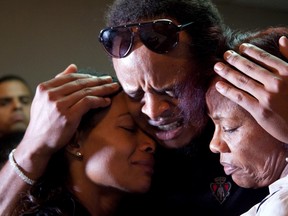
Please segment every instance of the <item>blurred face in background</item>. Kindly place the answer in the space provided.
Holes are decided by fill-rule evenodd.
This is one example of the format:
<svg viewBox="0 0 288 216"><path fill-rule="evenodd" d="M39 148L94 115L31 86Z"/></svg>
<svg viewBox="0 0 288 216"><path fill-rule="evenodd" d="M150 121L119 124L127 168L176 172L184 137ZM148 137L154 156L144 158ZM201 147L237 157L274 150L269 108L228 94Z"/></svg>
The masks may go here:
<svg viewBox="0 0 288 216"><path fill-rule="evenodd" d="M29 122L30 116L30 109L31 105L32 95L30 90L25 84L18 80L8 80L0 83L0 138L7 134L10 134L16 132L25 132L26 129Z"/></svg>

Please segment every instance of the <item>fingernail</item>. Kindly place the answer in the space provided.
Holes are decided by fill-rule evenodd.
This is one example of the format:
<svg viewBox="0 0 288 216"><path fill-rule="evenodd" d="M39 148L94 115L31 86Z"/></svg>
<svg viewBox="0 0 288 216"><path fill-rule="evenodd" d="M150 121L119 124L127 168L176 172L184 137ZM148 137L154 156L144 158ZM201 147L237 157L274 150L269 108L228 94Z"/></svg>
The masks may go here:
<svg viewBox="0 0 288 216"><path fill-rule="evenodd" d="M230 50L228 52L227 50L224 54L224 59L227 60L233 55L234 51Z"/></svg>
<svg viewBox="0 0 288 216"><path fill-rule="evenodd" d="M114 82L109 85L114 89L118 89L120 86L121 85L117 82Z"/></svg>
<svg viewBox="0 0 288 216"><path fill-rule="evenodd" d="M283 45L286 43L284 42L288 40L286 36L281 36L279 40L279 42L282 46Z"/></svg>
<svg viewBox="0 0 288 216"><path fill-rule="evenodd" d="M224 69L225 65L223 63L219 62L217 63L216 63L214 67L215 71L220 72Z"/></svg>
<svg viewBox="0 0 288 216"><path fill-rule="evenodd" d="M222 83L221 82L217 82L215 85L216 88L218 92L223 93L224 91L224 87Z"/></svg>
<svg viewBox="0 0 288 216"><path fill-rule="evenodd" d="M111 98L104 98L104 99L107 103L111 103Z"/></svg>
<svg viewBox="0 0 288 216"><path fill-rule="evenodd" d="M251 45L247 43L244 43L240 45L239 50L240 53L244 53L246 49Z"/></svg>
<svg viewBox="0 0 288 216"><path fill-rule="evenodd" d="M112 79L112 77L108 75L104 75L106 76L102 76L99 78L106 79Z"/></svg>

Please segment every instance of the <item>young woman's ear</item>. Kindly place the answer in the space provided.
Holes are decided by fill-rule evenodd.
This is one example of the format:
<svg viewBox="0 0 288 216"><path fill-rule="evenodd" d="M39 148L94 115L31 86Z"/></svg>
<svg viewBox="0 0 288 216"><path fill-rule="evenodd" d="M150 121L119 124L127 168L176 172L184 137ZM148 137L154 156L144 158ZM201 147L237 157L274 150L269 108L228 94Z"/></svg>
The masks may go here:
<svg viewBox="0 0 288 216"><path fill-rule="evenodd" d="M78 137L79 137L79 133L77 131L74 136L72 138L68 144L67 146L66 144L66 152L70 155L79 160L82 160L83 158L83 156L80 150L81 150Z"/></svg>

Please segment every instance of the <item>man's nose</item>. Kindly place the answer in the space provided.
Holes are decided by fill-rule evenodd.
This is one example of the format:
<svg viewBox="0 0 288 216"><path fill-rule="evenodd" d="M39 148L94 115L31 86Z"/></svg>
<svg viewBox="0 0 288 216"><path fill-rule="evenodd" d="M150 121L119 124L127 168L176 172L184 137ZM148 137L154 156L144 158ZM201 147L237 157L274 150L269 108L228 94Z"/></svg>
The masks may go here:
<svg viewBox="0 0 288 216"><path fill-rule="evenodd" d="M164 99L163 96L161 96L159 95L150 93L145 95L145 101L143 106L142 107L142 112L147 115L150 119L156 119L161 116L163 116L165 112L167 112L170 108L170 106L169 102Z"/></svg>
<svg viewBox="0 0 288 216"><path fill-rule="evenodd" d="M19 109L23 107L23 105L21 101L17 98L13 98L12 103L12 107L13 105L14 109Z"/></svg>

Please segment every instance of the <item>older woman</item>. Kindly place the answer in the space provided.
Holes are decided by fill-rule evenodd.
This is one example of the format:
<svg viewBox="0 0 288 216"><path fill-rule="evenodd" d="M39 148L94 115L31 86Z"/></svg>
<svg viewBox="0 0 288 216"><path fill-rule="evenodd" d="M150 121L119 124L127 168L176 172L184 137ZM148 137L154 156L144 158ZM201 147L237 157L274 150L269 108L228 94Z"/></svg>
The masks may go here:
<svg viewBox="0 0 288 216"><path fill-rule="evenodd" d="M248 188L257 188L269 185L270 194L260 203L251 208L248 212L244 213L245 216L252 215L272 215L283 216L288 214L288 167L287 163L288 151L288 144L280 141L282 137L274 137L260 126L251 114L237 104L220 94L215 87L215 83L223 78L217 77L213 81L206 95L206 98L209 114L215 125L215 130L210 145L211 152L220 153L220 163L223 165L225 173L232 176L233 180L240 186ZM270 53L283 59L284 58L279 51L278 42L279 38L284 35L288 36L288 28L270 28L263 31L239 36L234 40L234 44L239 44L243 42L251 43L270 52ZM276 76L275 74L275 82L277 82Z"/></svg>

